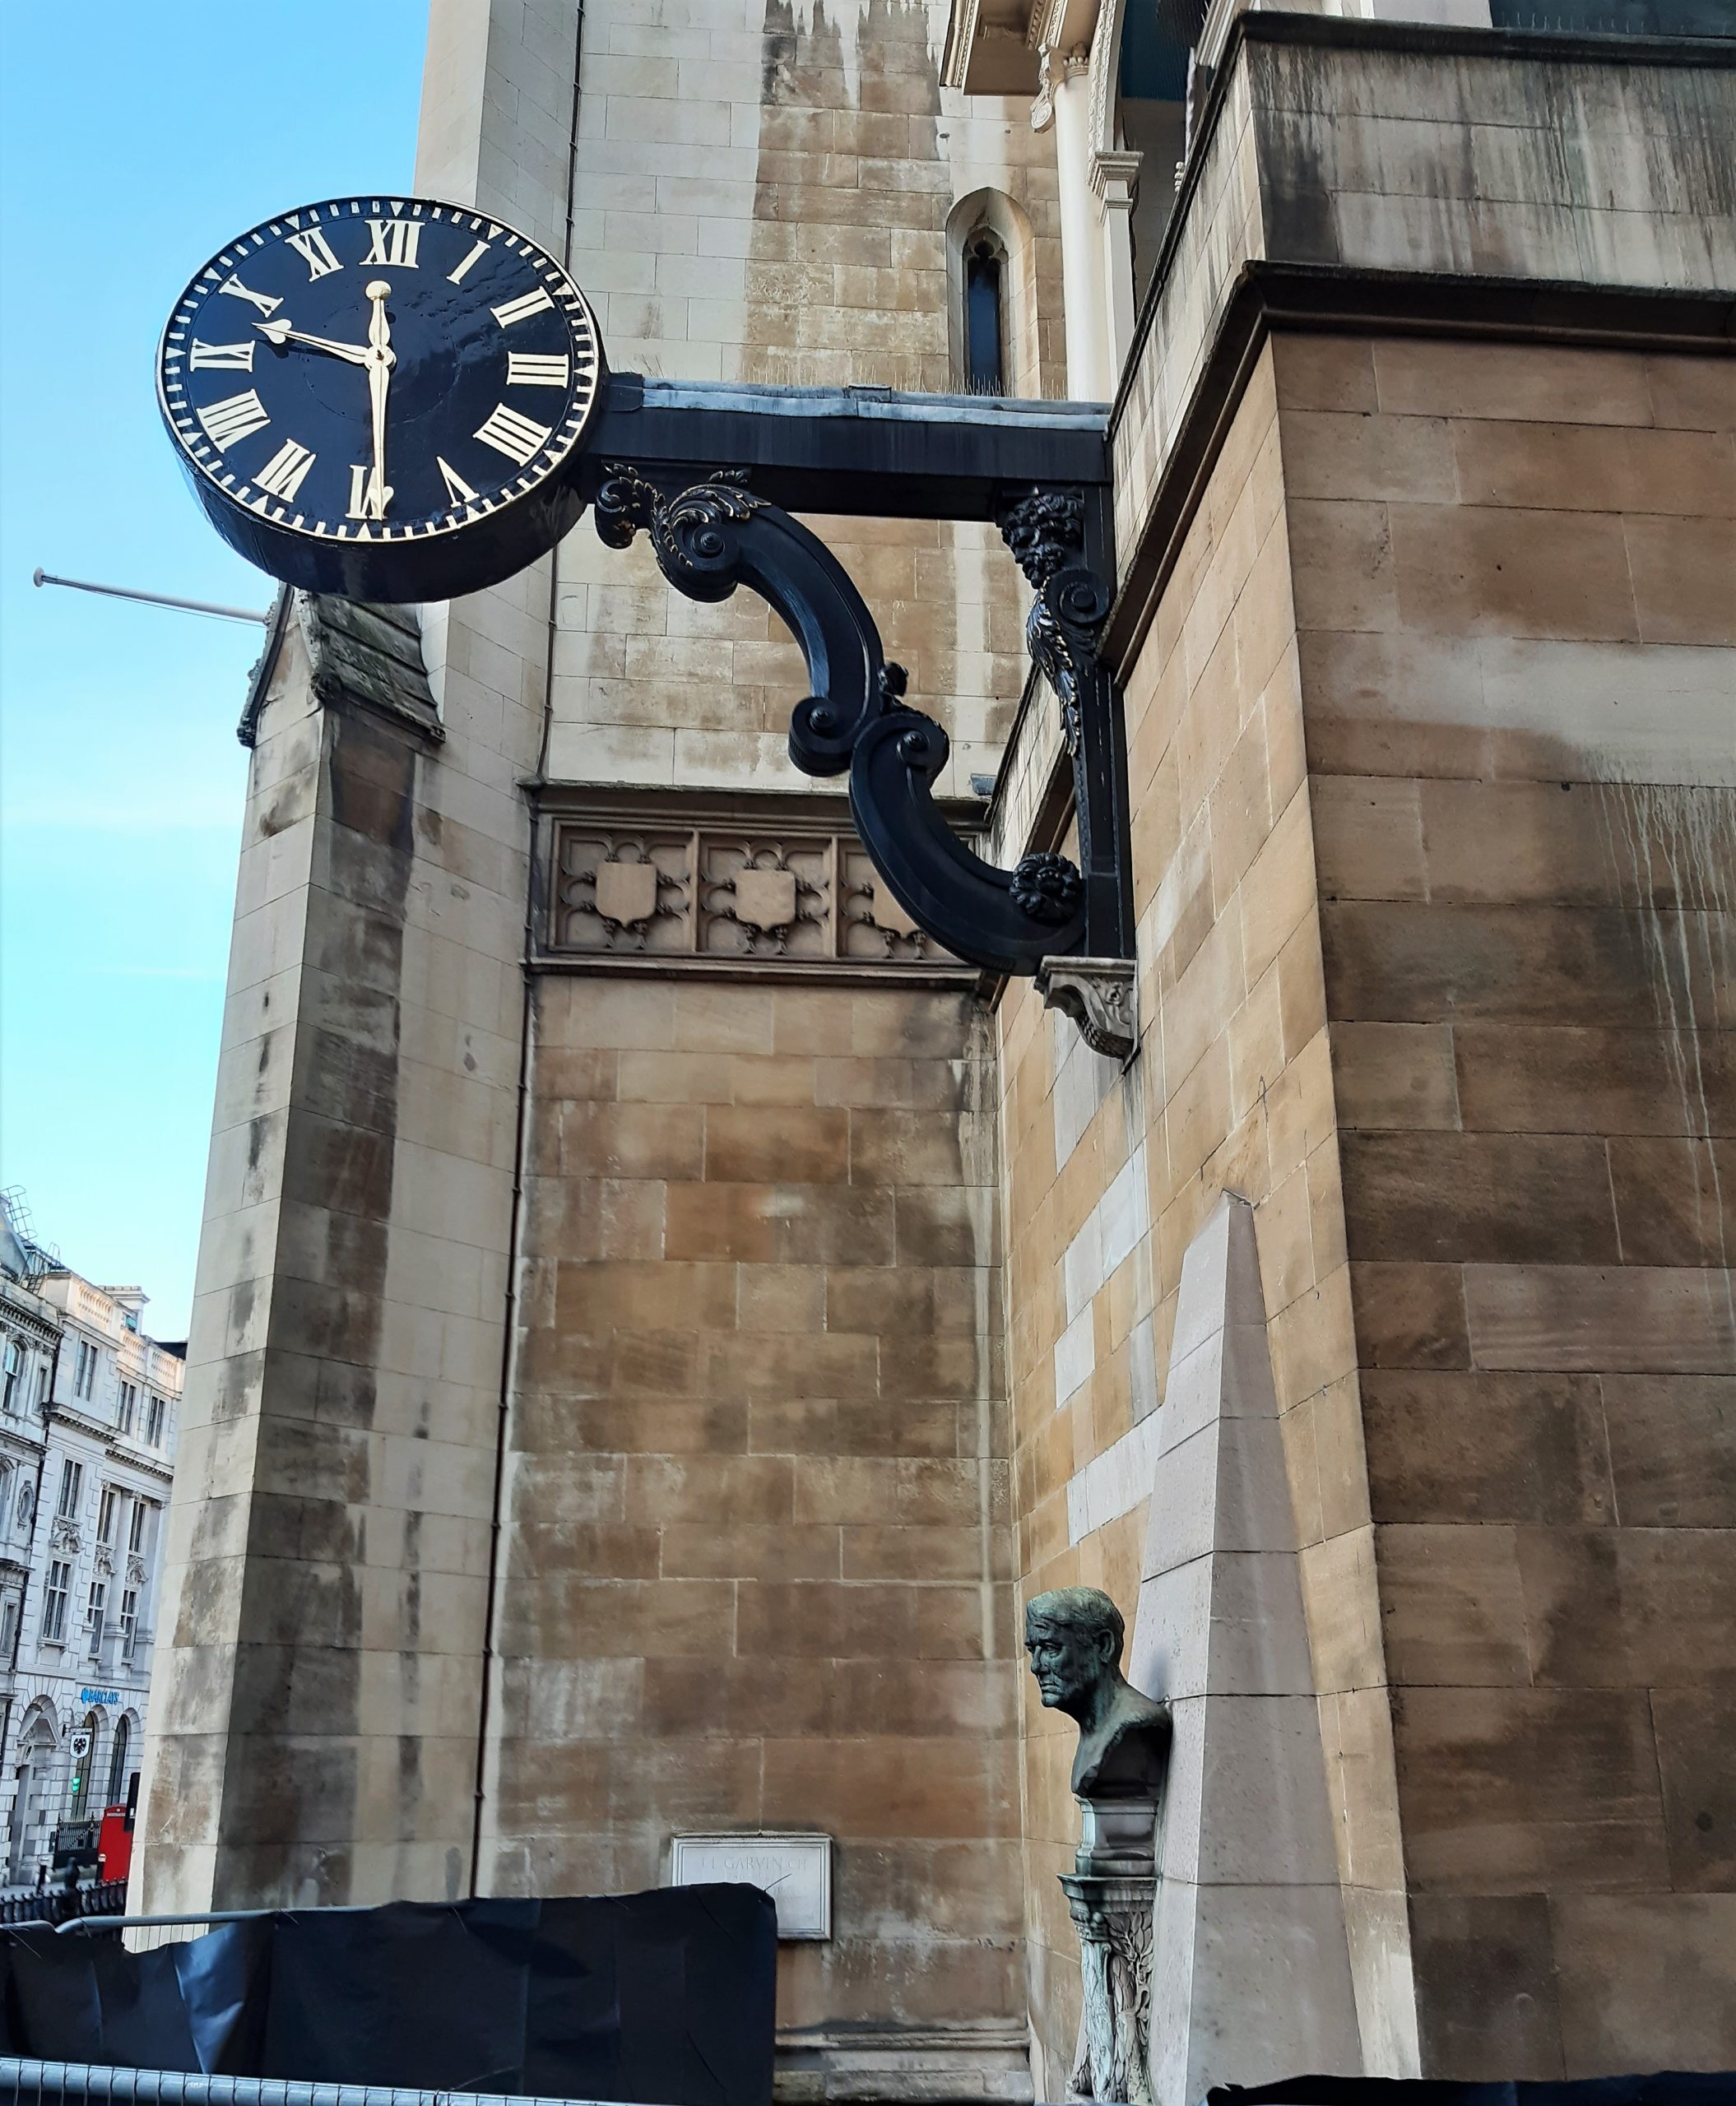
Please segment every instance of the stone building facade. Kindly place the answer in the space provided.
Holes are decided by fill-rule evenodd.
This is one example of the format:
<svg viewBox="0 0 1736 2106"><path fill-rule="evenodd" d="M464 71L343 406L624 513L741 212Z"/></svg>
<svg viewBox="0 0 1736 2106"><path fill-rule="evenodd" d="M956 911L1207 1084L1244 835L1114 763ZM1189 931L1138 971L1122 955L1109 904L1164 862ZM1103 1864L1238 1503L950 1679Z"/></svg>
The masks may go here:
<svg viewBox="0 0 1736 2106"><path fill-rule="evenodd" d="M972 271L995 267L1006 388L1112 397L1116 594L1103 638L1125 697L1140 1027L1125 1068L1091 1052L1027 981L988 986L921 935L877 886L841 800L816 795L782 751L802 663L758 601L696 608L582 525L552 559L493 592L411 616L305 601L283 606L245 720L253 749L137 1899L152 1907L631 1888L657 1881L686 1831L817 1830L833 1839L833 1934L782 1948L781 2080L793 2096L1060 2097L1078 2023L1077 1946L1055 1877L1072 1854L1068 1744L1021 1668L1019 1604L1056 1584L1101 1584L1129 1612L1134 1666L1178 1717L1158 1926L1163 2100L1319 2066L1473 2077L1736 2063L1727 1630L1736 1603L1730 950L1736 847L1736 422L1729 46L1517 30L1469 6L1420 24L1214 7L1155 60L1121 15L801 8L751 0L435 0L417 187L497 211L569 260L617 368L678 381L937 392L970 378ZM951 809L1001 865L1068 840L1068 768L1051 698L1026 677L1023 585L989 528L820 519L952 748Z"/></svg>
<svg viewBox="0 0 1736 2106"><path fill-rule="evenodd" d="M0 1770L7 1825L0 1884L33 1885L50 1861L56 1829L96 1819L108 1805L124 1802L141 1769L155 1634L157 1592L184 1369L181 1350L150 1338L139 1321L148 1298L137 1287L95 1286L36 1244L0 1200L0 1349L7 1375L0 1408Z"/></svg>

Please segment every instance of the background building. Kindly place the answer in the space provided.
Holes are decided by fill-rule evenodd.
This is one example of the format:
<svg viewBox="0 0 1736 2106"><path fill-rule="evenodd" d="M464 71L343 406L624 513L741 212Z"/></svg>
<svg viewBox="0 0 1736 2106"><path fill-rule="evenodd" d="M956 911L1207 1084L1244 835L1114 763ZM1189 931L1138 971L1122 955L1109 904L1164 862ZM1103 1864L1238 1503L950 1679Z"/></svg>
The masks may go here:
<svg viewBox="0 0 1736 2106"><path fill-rule="evenodd" d="M1736 1605L1730 921L1736 856L1730 45L1520 27L1475 4L1157 15L703 0L435 0L417 187L499 212L563 256L595 299L613 366L685 378L1104 397L1116 469L1116 601L1105 639L1126 695L1140 1044L1122 1072L1021 983L983 991L882 898L847 821L783 756L801 661L757 601L698 608L582 525L553 559L493 592L402 619L304 601L286 610L248 701L249 787L137 1898L153 1908L624 1888L656 1883L685 1830L819 1830L834 1839L833 1935L785 1948L780 2012L787 2085L853 2096L1060 2097L1078 2021L1077 1951L1055 1876L1072 1853L1068 1732L1036 1707L1018 1652L1020 1599L1076 1579L1139 1607L1134 1660L1185 1719L1166 1831L1163 2101L1311 2067L1525 2077L1736 2062L1729 1631ZM950 787L1004 865L1069 838L1070 780L1056 711L1021 656L1025 589L994 536L973 526L819 520L954 747ZM1279 1440L1254 1528L1226 1465L1185 1568L1145 1524L1261 1396Z"/></svg>
<svg viewBox="0 0 1736 2106"><path fill-rule="evenodd" d="M0 1230L0 1320L7 1375L0 1428L0 1767L7 1814L4 1883L34 1885L58 1825L95 1819L106 1805L124 1801L140 1765L155 1638L157 1581L184 1370L183 1351L149 1339L139 1325L147 1297L136 1287L97 1287L30 1238L14 1198Z"/></svg>

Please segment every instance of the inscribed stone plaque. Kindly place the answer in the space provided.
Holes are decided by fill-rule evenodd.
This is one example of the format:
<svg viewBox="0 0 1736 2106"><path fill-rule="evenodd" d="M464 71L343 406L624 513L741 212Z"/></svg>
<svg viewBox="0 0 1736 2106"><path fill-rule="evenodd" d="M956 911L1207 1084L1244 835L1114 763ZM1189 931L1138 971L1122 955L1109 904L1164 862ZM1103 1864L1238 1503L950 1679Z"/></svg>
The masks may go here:
<svg viewBox="0 0 1736 2106"><path fill-rule="evenodd" d="M762 930L771 930L787 926L795 919L796 902L796 879L792 871L748 868L739 871L733 882L736 919Z"/></svg>
<svg viewBox="0 0 1736 2106"><path fill-rule="evenodd" d="M678 1835L672 1843L671 1885L682 1886L717 1882L739 1882L757 1886L771 1895L776 1907L779 1938L822 1940L830 1938L830 1837L819 1832L739 1832Z"/></svg>
<svg viewBox="0 0 1736 2106"><path fill-rule="evenodd" d="M657 872L651 862L604 861L597 865L594 879L596 912L604 919L622 925L649 919L657 907Z"/></svg>

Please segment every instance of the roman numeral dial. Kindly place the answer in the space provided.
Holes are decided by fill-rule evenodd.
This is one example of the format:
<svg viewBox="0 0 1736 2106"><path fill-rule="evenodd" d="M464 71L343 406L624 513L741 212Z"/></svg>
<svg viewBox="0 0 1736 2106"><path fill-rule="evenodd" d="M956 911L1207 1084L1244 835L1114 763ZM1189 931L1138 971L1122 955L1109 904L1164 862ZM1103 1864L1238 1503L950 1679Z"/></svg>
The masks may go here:
<svg viewBox="0 0 1736 2106"><path fill-rule="evenodd" d="M497 406L475 434L477 438L522 465L527 465L553 435L550 428L542 426L503 403Z"/></svg>
<svg viewBox="0 0 1736 2106"><path fill-rule="evenodd" d="M293 440L287 440L268 462L254 474L253 480L258 486L289 502L295 499L315 460L315 453Z"/></svg>
<svg viewBox="0 0 1736 2106"><path fill-rule="evenodd" d="M187 362L193 371L213 369L252 371L256 344L253 341L213 344L194 339Z"/></svg>
<svg viewBox="0 0 1736 2106"><path fill-rule="evenodd" d="M552 308L554 302L546 290L539 285L529 292L492 308L494 315L503 329L511 327Z"/></svg>
<svg viewBox="0 0 1736 2106"><path fill-rule="evenodd" d="M271 422L270 414L256 391L251 389L203 406L197 414L212 445L222 452Z"/></svg>
<svg viewBox="0 0 1736 2106"><path fill-rule="evenodd" d="M302 206L240 234L191 279L165 327L158 371L159 405L208 517L243 554L292 584L360 599L442 600L500 581L536 559L578 517L578 480L570 468L608 381L592 310L556 261L513 226L471 206L392 195L339 198Z"/></svg>
<svg viewBox="0 0 1736 2106"><path fill-rule="evenodd" d="M372 237L371 245L362 260L365 266L416 267L423 226L420 220L395 220L389 222L370 219L368 223Z"/></svg>
<svg viewBox="0 0 1736 2106"><path fill-rule="evenodd" d="M299 254L307 264L310 282L341 269L341 263L323 231L316 228L292 234L289 238L290 246Z"/></svg>
<svg viewBox="0 0 1736 2106"><path fill-rule="evenodd" d="M509 351L508 360L508 385L565 387L570 383L571 360L568 355L521 354Z"/></svg>
<svg viewBox="0 0 1736 2106"><path fill-rule="evenodd" d="M437 467L444 484L450 502L455 505L474 503L478 493L466 482L443 457L437 457Z"/></svg>

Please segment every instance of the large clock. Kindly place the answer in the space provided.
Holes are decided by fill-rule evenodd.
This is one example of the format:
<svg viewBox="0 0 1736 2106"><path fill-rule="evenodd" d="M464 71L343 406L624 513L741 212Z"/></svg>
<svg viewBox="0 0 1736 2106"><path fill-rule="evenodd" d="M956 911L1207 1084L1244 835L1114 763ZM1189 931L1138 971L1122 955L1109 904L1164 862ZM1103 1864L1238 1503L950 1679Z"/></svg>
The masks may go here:
<svg viewBox="0 0 1736 2106"><path fill-rule="evenodd" d="M278 578L307 589L387 601L445 599L502 581L550 549L577 520L583 503L567 468L603 393L606 370L593 316L583 295L540 247L499 220L466 206L391 196L340 198L281 215L235 239L197 273L175 305L160 342L158 380L160 409L207 515L237 552Z"/></svg>

